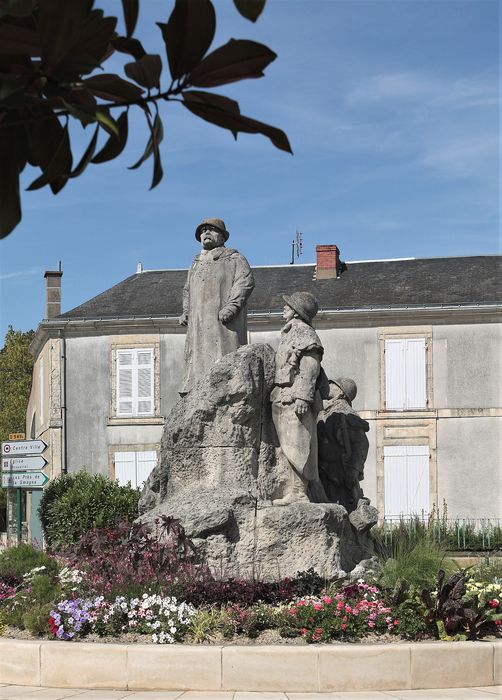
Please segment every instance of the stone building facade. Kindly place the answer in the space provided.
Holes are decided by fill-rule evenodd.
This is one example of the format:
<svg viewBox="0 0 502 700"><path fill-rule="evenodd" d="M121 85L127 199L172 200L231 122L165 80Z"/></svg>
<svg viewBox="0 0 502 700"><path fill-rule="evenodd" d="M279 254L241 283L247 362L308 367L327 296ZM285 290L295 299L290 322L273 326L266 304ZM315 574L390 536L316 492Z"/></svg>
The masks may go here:
<svg viewBox="0 0 502 700"><path fill-rule="evenodd" d="M449 517L502 518L502 256L488 256L351 262L343 272L335 246L320 246L318 264L253 267L256 285L248 305L248 342L267 342L276 348L281 325L282 295L305 289L318 297L320 311L314 323L325 349L323 365L329 377L352 377L360 390L353 406L370 424L370 445L363 488L384 518L427 512L446 503ZM176 401L183 374L184 328L178 325L187 270L143 270L139 266L137 273L71 311L62 314L54 299L57 273L46 273L51 303L30 348L36 358L32 391L27 413L27 437L42 438L48 443L46 472L50 478L82 468L140 486L156 462L165 418Z"/></svg>

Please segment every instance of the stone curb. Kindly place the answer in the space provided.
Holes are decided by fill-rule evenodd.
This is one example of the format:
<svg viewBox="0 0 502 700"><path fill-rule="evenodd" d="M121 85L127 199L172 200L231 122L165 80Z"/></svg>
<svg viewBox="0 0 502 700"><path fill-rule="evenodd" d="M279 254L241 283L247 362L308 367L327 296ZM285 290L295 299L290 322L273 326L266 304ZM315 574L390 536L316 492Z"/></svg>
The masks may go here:
<svg viewBox="0 0 502 700"><path fill-rule="evenodd" d="M434 642L395 644L354 644L298 646L247 646L129 645L0 639L0 683L44 687L131 690L173 690L311 692L401 690L502 685L502 641L486 642Z"/></svg>

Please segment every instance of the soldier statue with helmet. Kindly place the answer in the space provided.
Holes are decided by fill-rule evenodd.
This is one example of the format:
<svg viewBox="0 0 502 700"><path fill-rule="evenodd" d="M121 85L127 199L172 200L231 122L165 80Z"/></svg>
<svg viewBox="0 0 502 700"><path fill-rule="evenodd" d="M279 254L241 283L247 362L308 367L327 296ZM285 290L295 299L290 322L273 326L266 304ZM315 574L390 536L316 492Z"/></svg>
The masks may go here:
<svg viewBox="0 0 502 700"><path fill-rule="evenodd" d="M369 444L366 434L369 430L369 424L359 416L351 406L357 394L357 385L352 379L344 378L329 381L330 388L329 399L325 404L325 408L320 412L317 425L318 437L319 475L329 501L341 503L349 513L355 510L364 495L359 483L364 478L364 465L368 452Z"/></svg>
<svg viewBox="0 0 502 700"><path fill-rule="evenodd" d="M289 485L282 497L272 501L276 505L286 505L294 502L311 500L307 494L310 484L319 485L317 458L317 432L316 427L317 415L322 406L322 399L327 398L329 389L326 376L321 368L323 349L320 339L311 324L318 310L318 305L314 296L308 292L295 292L289 296L283 296L285 302L283 317L286 323L282 329L280 342L275 357L275 379L270 398L272 403L272 416L280 446L291 467Z"/></svg>

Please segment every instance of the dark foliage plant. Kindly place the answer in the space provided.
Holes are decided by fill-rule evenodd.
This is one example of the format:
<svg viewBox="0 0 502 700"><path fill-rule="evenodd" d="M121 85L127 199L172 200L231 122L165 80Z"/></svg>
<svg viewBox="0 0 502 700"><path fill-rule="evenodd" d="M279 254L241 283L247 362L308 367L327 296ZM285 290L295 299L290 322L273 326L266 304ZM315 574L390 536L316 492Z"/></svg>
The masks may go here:
<svg viewBox="0 0 502 700"><path fill-rule="evenodd" d="M161 56L146 50L134 35L140 7L140 0L122 0L125 36L116 32L118 18L96 8L94 0L4 0L0 4L0 237L8 235L21 220L19 177L27 163L42 172L27 188L32 191L48 185L55 195L71 180L81 175L89 165L107 162L119 156L125 147L128 136L128 109L133 106L141 109L145 117L149 137L143 154L131 168L138 168L150 157L153 161L152 189L161 181L163 174L159 147L165 133L158 104L175 100L196 116L230 131L236 139L238 132L264 134L279 149L292 152L287 137L282 130L242 115L237 101L207 90L237 81L262 77L264 69L276 58L276 54L263 44L247 39L233 39L211 51L216 28L216 13L211 0L176 0L168 22L157 22L165 48L170 77L165 78ZM84 127L95 126L88 145L78 163L73 162L70 123L72 119ZM255 21L263 9L266 0L234 0L237 9L245 18ZM107 61L117 51L129 58L123 69L127 79L107 70ZM103 131L107 141L98 150L98 140Z"/></svg>
<svg viewBox="0 0 502 700"><path fill-rule="evenodd" d="M177 519L166 516L160 516L153 531L146 525L123 521L104 527L94 528L86 532L74 543L65 548L64 553L74 567L85 570L87 574L86 579L91 592L101 594L123 593L125 587L131 589L148 586L154 588L174 586L179 579L191 579L198 576L199 566L196 559L195 548Z"/></svg>
<svg viewBox="0 0 502 700"><path fill-rule="evenodd" d="M497 632L494 620L501 619L502 615L491 614L485 607L474 604L465 604L464 599L468 577L467 571L460 570L445 580L445 571L439 570L437 580L437 588L433 595L427 588L422 591L422 599L426 607L425 621L441 639L450 640L459 640L466 639L475 640L483 634Z"/></svg>

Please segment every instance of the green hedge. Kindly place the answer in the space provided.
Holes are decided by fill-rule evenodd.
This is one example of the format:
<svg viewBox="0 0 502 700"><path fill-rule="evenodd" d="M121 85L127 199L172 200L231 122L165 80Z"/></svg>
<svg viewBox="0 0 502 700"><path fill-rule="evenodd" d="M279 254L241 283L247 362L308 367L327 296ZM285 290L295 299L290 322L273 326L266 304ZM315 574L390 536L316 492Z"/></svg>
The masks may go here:
<svg viewBox="0 0 502 700"><path fill-rule="evenodd" d="M54 480L45 488L38 511L47 545L55 550L76 542L83 533L95 527L101 527L112 523L118 519L133 521L138 515L139 490L128 486L121 486L116 482L98 474L92 475L83 470L75 473L62 475Z"/></svg>

